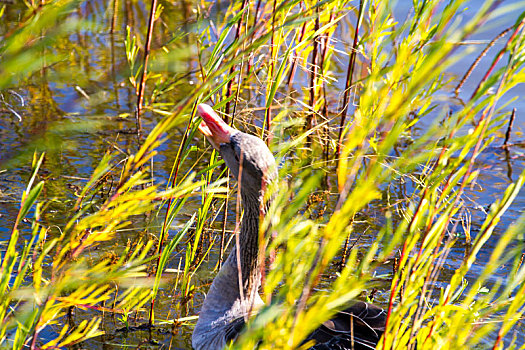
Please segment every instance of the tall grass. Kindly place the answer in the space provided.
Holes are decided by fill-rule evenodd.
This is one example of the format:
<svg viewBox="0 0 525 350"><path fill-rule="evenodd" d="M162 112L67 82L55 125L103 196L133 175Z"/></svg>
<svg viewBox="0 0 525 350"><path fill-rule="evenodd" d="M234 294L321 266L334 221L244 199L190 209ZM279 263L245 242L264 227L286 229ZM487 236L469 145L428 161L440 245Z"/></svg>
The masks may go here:
<svg viewBox="0 0 525 350"><path fill-rule="evenodd" d="M206 287L197 285L194 278L214 248L229 241L210 230L234 200L233 189L222 187L228 175L217 154L196 146L196 104L211 101L235 127L263 136L280 161L280 180L268 191L274 202L260 226L267 239L261 249L270 257L261 292L268 305L248 323L246 331L231 348L298 348L311 331L354 298L362 298L372 287L381 289L378 302L388 310L387 328L378 349L506 347L523 343L511 333L525 311L523 248L518 239L525 225L522 218L496 237L494 230L523 185L524 173L493 204L476 232L469 225L466 199L480 174L478 158L510 115L508 106L499 102L507 92L525 81L524 12L510 29L500 53L493 55L494 62L505 60L503 67L491 69L470 97L458 107L451 98L449 69L467 54L461 45L486 23L517 8L489 0L468 19L460 16L468 1L414 1L410 17L398 19L387 1L283 1L236 1L214 13L224 2L195 4L195 21L190 31L173 33L160 46L149 48L158 23L170 22L163 8L152 6L147 38L141 40L146 28L128 25L122 40L128 65L123 81L137 97L137 117L155 119L157 125L147 132L138 118L136 131L145 137L126 158L106 153L81 191L58 237L48 237L49 226L41 218L47 198L37 202L46 183L37 174L45 156L34 154L32 171L2 262L0 345L11 348L64 347L101 334L99 325L106 312L134 316L151 325L190 320ZM0 48L0 91L5 91L40 67L41 49L72 31L89 25L71 12L80 1L49 1L39 6L28 4L27 14L17 30L5 36ZM162 225L145 227L147 235L113 254L102 254L95 249L143 216ZM158 319L153 310L163 284L163 273L168 266L178 266L173 286L180 297L174 320ZM157 149L172 136L174 126L183 125L168 185L163 191L155 177ZM379 229L371 228L365 250L358 243L348 251L338 273L333 271L348 237L362 236L358 222L373 207ZM194 49L189 86L173 75L172 64L185 58L179 47ZM450 277L440 274L451 250L462 246L465 257ZM199 204L189 221L168 240L173 223L190 200ZM71 328L66 319L73 308L90 311L94 317ZM312 193L329 192L325 208L315 214ZM32 229L25 243L20 237L20 222L29 216ZM513 266L505 279L495 281L491 276L501 265ZM477 261L486 242L495 242L488 261ZM120 17L116 0L110 26L113 33ZM51 339L40 336L52 325L60 325ZM117 176L116 185L108 191L104 178ZM401 181L407 189L406 196L397 195L394 190ZM178 247L184 252L179 261L169 261ZM67 57L45 57L50 63Z"/></svg>

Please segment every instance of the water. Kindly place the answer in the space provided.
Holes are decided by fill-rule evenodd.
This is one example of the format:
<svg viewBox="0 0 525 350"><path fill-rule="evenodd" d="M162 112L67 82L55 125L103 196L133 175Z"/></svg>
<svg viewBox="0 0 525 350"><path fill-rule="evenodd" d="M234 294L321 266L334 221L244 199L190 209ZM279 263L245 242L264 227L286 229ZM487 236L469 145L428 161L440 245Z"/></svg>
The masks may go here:
<svg viewBox="0 0 525 350"><path fill-rule="evenodd" d="M139 41L143 44L150 4L139 1L122 3L115 34L108 34L112 18L104 0L85 1L78 10L78 16L91 21L87 29L78 30L45 49L47 55L68 57L48 66L42 58L42 67L34 74L23 79L13 88L1 93L13 112L0 103L0 234L3 240L7 240L17 214L21 194L30 176L30 157L34 149L46 150L47 156L40 173L46 184L43 199L53 199L43 218L51 227L63 225L70 215L69 210L76 199L76 194L95 168L102 154L108 151L120 153L122 158L137 150L137 136L129 131L136 127L133 116L136 96L128 80L128 69L124 48L125 29L127 25L138 31ZM471 212L473 228L479 228L485 216L484 209L500 196L508 184L515 180L525 166L525 149L522 134L525 123L525 105L521 91L514 89L500 105L518 96L505 110L518 109L511 141L517 144L506 151L499 147L503 136L497 135L493 146L486 149L477 161L477 166L482 169L478 181L478 187L468 191L468 203L466 207ZM85 343L87 348L123 348L127 346L190 348L191 326L182 325L171 332L169 328L162 328L149 332L145 330L121 331L122 322L107 317L102 327L108 334ZM170 72L168 78L178 82L174 90L160 97L156 102L165 104L167 110L187 94L191 86L191 75L197 67L196 49L188 45L190 40L178 38L182 52L173 54L178 58L170 63L152 60L152 67ZM165 2L162 20L157 26L152 46L157 49L176 36L182 30L198 30L192 18L193 4ZM469 39L484 43L468 46L472 51L449 69L450 76L459 79L487 42L517 19L520 11L512 11L503 20L489 22L487 29ZM183 134L186 120L181 120L181 125L173 130L169 141L161 146L155 160L155 177L159 183L167 183L178 146ZM495 53L503 47L506 39L499 41L477 67L462 89L458 97L466 101L490 65ZM7 5L4 17L0 24L0 37L14 30L24 10L22 1ZM161 291L157 307L159 314L168 319L176 316L170 312L180 298L176 291L167 288ZM504 216L498 229L500 233L521 215L525 206L525 195L522 191ZM445 264L443 276L451 274L462 262L464 247L458 246L452 250ZM219 252L213 251L208 265L198 272L194 280L196 285L209 283ZM162 117L147 111L144 116L143 128L149 131ZM198 208L199 202L190 203L179 220L181 224ZM404 17L409 2L400 1L395 9L396 16ZM195 315L203 296L198 293L195 298L194 308L189 304L187 314ZM474 0L464 14L465 19L482 4L482 0ZM487 259L495 242L489 242L480 255L482 264ZM364 219L369 226L379 225L371 210ZM182 248L173 259L172 268L185 256ZM374 239L371 233L363 235L360 245L366 248L367 241ZM131 232L121 232L116 240L124 244ZM492 281L509 273L508 267L502 267ZM502 5L523 6L524 1L504 1ZM78 319L90 318L90 312L76 311ZM522 321L517 328L518 334L525 335L525 326ZM345 68L341 67L339 85L343 86ZM352 39L341 34L344 48ZM139 231L144 223L137 221L134 228ZM328 207L333 206L334 198L327 198ZM386 300L386 296L380 292L377 300ZM30 224L24 223L22 229L27 232ZM233 208L228 217L235 218ZM329 96L334 101L341 96ZM50 234L59 234L53 228ZM349 23L355 20L349 16Z"/></svg>

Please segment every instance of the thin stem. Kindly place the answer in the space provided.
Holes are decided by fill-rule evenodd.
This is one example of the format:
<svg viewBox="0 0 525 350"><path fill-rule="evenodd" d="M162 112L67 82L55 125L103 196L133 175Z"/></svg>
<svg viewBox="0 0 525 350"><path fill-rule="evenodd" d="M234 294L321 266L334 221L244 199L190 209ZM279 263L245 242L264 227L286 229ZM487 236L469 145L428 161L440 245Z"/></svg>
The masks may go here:
<svg viewBox="0 0 525 350"><path fill-rule="evenodd" d="M353 81L353 76L356 56L357 50L357 46L359 33L359 29L363 15L364 0L360 0L358 15L355 28L353 44L351 50L350 59L347 72L345 88L343 99L343 104L342 109L340 113L340 122L338 140L336 148L336 158L340 156L341 145L342 141L342 134L349 102L349 96Z"/></svg>
<svg viewBox="0 0 525 350"><path fill-rule="evenodd" d="M306 130L311 130L313 126L313 119L317 110L315 109L316 99L316 79L318 75L318 70L319 66L317 60L318 62L318 49L317 40L318 36L316 35L313 39L313 50L311 58L311 64L309 87L309 100L308 104L310 107L311 111L308 115L306 123ZM316 8L316 17L314 27L314 32L317 32L320 26L319 21L319 5ZM306 142L307 148L311 142L311 135L308 135Z"/></svg>
<svg viewBox="0 0 525 350"><path fill-rule="evenodd" d="M289 72L287 84L288 92L290 93L293 81L297 69L298 61L297 56L297 52L298 51L294 50L292 56L292 65ZM303 23L299 37L300 38L296 41L299 43L303 41L306 31L306 23L307 22ZM301 2L300 9L302 12L304 9L304 4L305 3Z"/></svg>
<svg viewBox="0 0 525 350"><path fill-rule="evenodd" d="M111 25L110 33L113 34L114 34L115 29L117 20L118 8L118 0L113 0L113 4L112 11L113 11Z"/></svg>
<svg viewBox="0 0 525 350"><path fill-rule="evenodd" d="M492 46L493 47L496 42L505 35L513 28L511 26L503 31L490 42L487 46L479 55L469 68L455 89L454 92L456 96L458 95L460 90L472 72L489 50Z"/></svg>
<svg viewBox="0 0 525 350"><path fill-rule="evenodd" d="M241 8L242 14L236 26L236 32L234 41L238 41L240 36L242 26L244 18L244 14L246 11L246 0L243 0ZM227 92L226 98L228 98L232 95L232 91L233 79L232 79L228 81L226 90ZM228 122L227 118L228 118L230 106L230 102L229 100L226 104L225 109L225 122ZM235 65L231 65L229 75L231 75L235 70ZM235 55L237 54L238 50L235 50ZM238 87L238 92L240 89L240 84ZM242 68L241 67L240 72L242 72Z"/></svg>
<svg viewBox="0 0 525 350"><path fill-rule="evenodd" d="M506 51L507 51L510 44L514 39L525 24L525 19L521 21L519 25L517 25L514 31L508 40L504 48L501 49L497 56L494 60L492 64L482 79L473 93L471 97L472 100L476 95L480 89L482 85L488 78L492 72L496 65L503 56Z"/></svg>
<svg viewBox="0 0 525 350"><path fill-rule="evenodd" d="M516 112L516 108L514 108L510 117L508 125L506 132L504 141L503 145L504 147L508 147L508 142L510 139L511 134L514 120L515 118Z"/></svg>
<svg viewBox="0 0 525 350"><path fill-rule="evenodd" d="M155 20L155 13L157 5L157 0L152 0L150 12L148 29L147 34L145 46L144 58L143 69L137 95L136 118L136 123L138 138L140 144L142 137L142 129L141 116L143 100L147 70L148 63L150 51L151 43L153 28Z"/></svg>
<svg viewBox="0 0 525 350"><path fill-rule="evenodd" d="M275 34L275 26L276 8L276 4L277 0L273 0L272 23L272 32L270 46L270 67L268 75L268 80L273 80L274 68L275 62L276 60L274 56L275 54L274 40ZM271 125L272 103L269 103L268 107L265 112L265 116L266 126L267 130L270 131ZM270 133L268 133L268 137L266 140L267 145L269 145L271 138ZM271 82L272 84L276 82ZM262 131L264 134L264 129Z"/></svg>
<svg viewBox="0 0 525 350"><path fill-rule="evenodd" d="M254 20L252 24L254 28L257 24L258 19L261 0L258 0L256 6L254 16ZM250 57L247 66L246 72L246 76L249 76L253 65L253 59L254 55L250 55ZM250 37L250 45L252 44L254 39L255 31L253 31Z"/></svg>

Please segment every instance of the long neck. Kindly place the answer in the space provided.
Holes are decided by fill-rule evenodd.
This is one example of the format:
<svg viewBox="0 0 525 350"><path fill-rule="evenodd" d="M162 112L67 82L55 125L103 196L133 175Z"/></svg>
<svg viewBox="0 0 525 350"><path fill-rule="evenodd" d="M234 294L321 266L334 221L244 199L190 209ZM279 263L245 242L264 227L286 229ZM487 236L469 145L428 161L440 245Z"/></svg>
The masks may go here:
<svg viewBox="0 0 525 350"><path fill-rule="evenodd" d="M249 194L242 194L242 203L244 210L239 236L239 242L240 250L239 254L241 265L243 293L245 297L255 294L258 291L253 291L254 288L258 288L260 279L259 235L259 217L261 213L261 195ZM235 261L237 261L236 245L232 254L236 253Z"/></svg>
<svg viewBox="0 0 525 350"><path fill-rule="evenodd" d="M244 211L239 236L239 244L240 250L238 255L236 244L219 272L215 278L202 306L198 321L193 334L192 346L197 350L208 349L222 349L226 344L225 335L230 324L233 320L245 317L251 312L260 307L263 303L258 294L258 290L260 283L260 260L258 256L259 244L259 221L261 197L252 192L243 194L241 188L242 204ZM239 272L237 260L237 254L240 258L242 289L239 285Z"/></svg>

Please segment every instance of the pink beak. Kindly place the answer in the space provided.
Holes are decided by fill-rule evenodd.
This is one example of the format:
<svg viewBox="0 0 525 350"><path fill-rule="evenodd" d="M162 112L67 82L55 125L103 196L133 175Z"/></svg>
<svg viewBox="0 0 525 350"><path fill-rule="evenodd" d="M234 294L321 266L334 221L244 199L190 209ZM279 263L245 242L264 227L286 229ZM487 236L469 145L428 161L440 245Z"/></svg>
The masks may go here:
<svg viewBox="0 0 525 350"><path fill-rule="evenodd" d="M199 104L197 108L199 114L203 120L199 126L199 129L206 137L216 150L220 150L220 143L229 143L231 134L235 130L231 127L219 117L215 111L209 105L205 104Z"/></svg>

